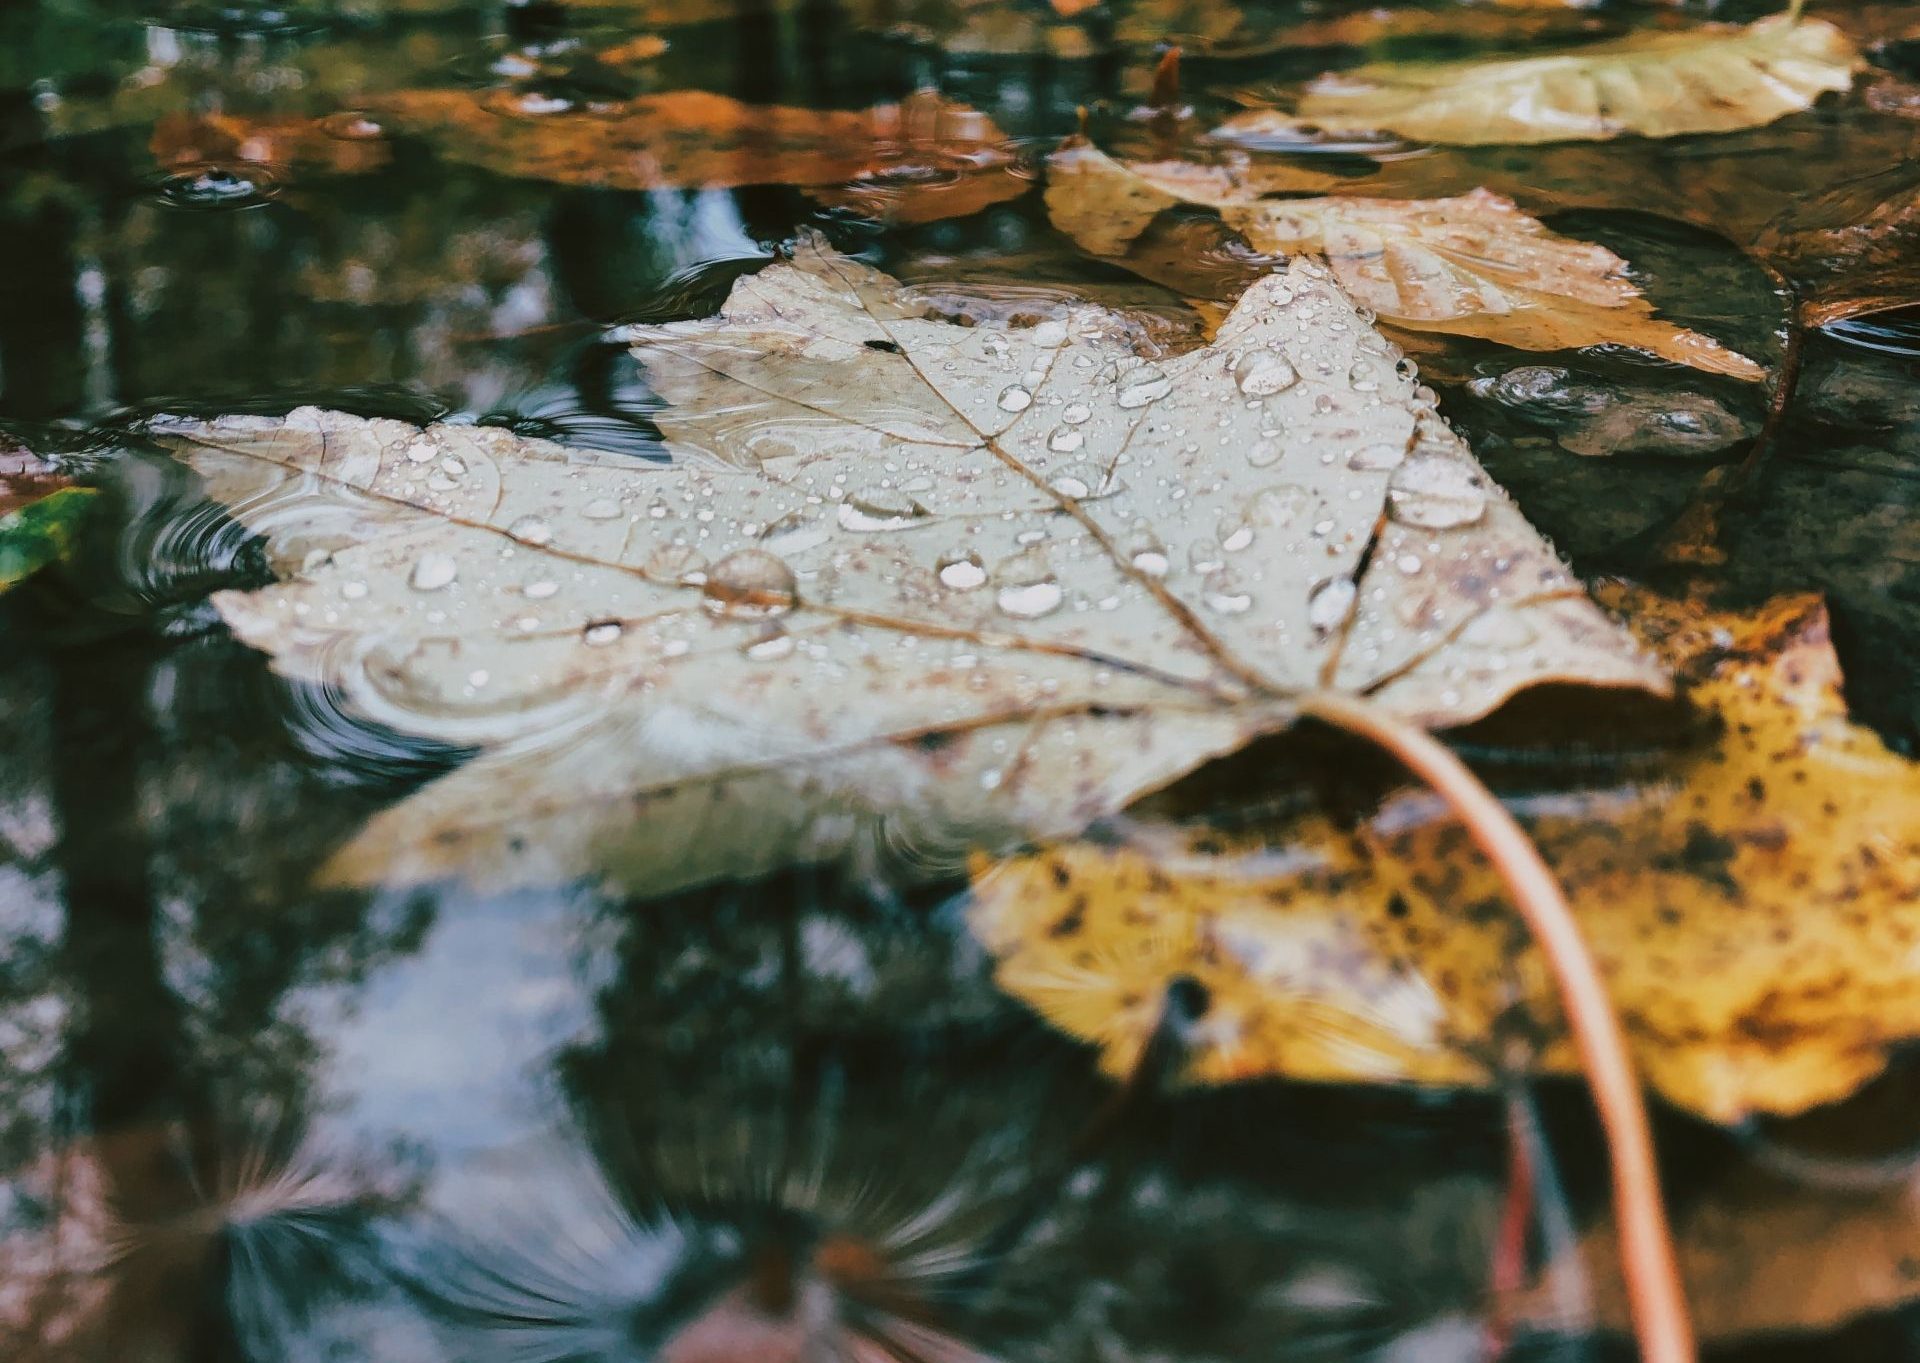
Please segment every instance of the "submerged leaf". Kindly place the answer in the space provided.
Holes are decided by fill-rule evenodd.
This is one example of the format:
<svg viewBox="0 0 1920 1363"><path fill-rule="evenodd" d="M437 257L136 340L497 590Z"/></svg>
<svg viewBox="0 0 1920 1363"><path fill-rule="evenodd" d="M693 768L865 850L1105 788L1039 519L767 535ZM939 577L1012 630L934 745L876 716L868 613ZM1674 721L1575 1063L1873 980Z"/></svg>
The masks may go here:
<svg viewBox="0 0 1920 1363"><path fill-rule="evenodd" d="M872 203L882 190L886 215L899 222L921 222L968 213L1023 194L1028 186L1003 135L985 114L927 91L865 110L818 110L747 104L726 96L692 89L579 106L538 93L422 89L382 95L367 107L394 130L427 139L443 154L501 174L565 184L635 190L659 188L724 188L778 183L818 189L845 185L855 207Z"/></svg>
<svg viewBox="0 0 1920 1363"><path fill-rule="evenodd" d="M1755 249L1796 284L1803 320L1814 326L1920 301L1920 170L1907 163L1848 182L1786 212L1763 232Z"/></svg>
<svg viewBox="0 0 1920 1363"><path fill-rule="evenodd" d="M9 447L0 436L0 592L66 555L95 494L92 489L76 487L56 466L17 447Z"/></svg>
<svg viewBox="0 0 1920 1363"><path fill-rule="evenodd" d="M1890 1046L1920 1034L1920 987L1910 965L1920 940L1920 769L1848 721L1824 611L1814 598L1786 598L1751 618L1711 615L1644 596L1629 599L1636 622L1674 668L1695 679L1691 698L1722 723L1720 738L1677 762L1668 779L1541 800L1519 811L1565 886L1608 982L1642 1071L1669 1100L1723 1122L1757 1111L1794 1112L1841 1097L1881 1071ZM1578 1072L1547 971L1505 903L1498 880L1431 796L1406 793L1351 832L1315 815L1245 847L1211 830L1151 826L1121 845L1065 844L982 874L972 922L1000 961L1000 982L1068 1031L1100 1044L1107 1069L1126 1072L1155 1026L1169 984L1191 979L1209 999L1189 1068L1195 1080L1217 1082L1270 1073L1325 1080L1487 1084L1515 1042L1534 1042L1542 1068Z"/></svg>
<svg viewBox="0 0 1920 1363"><path fill-rule="evenodd" d="M1143 359L1129 317L1082 304L1028 325L960 327L930 316L912 290L809 239L785 262L740 280L717 318L631 329L636 354L667 406L656 418L680 461L663 467L462 426L415 427L304 409L282 419L171 420L158 426L240 519L265 531L287 582L215 599L229 623L288 675L333 683L359 711L408 732L482 748L482 756L378 818L333 866L352 880L468 875L520 882L601 868L649 892L880 848L944 873L972 848L1067 832L1291 719L1293 695L1333 686L1427 726L1462 722L1547 678L1656 689L1661 675L1585 597L1320 268L1303 263L1250 289L1209 348ZM1531 640L1494 656L1468 640L1475 627Z"/></svg>
<svg viewBox="0 0 1920 1363"><path fill-rule="evenodd" d="M1857 1317L1893 1309L1920 1296L1920 1220L1909 1191L1913 1169L1882 1179L1879 1187L1824 1188L1739 1166L1704 1190L1692 1190L1675 1213L1676 1250L1696 1328L1704 1339L1718 1341L1834 1329ZM1609 1217L1582 1238L1577 1256L1546 1266L1541 1287L1526 1293L1515 1305L1514 1316L1535 1329L1586 1333L1597 1324L1618 1332L1630 1329L1631 1313L1620 1271L1619 1233ZM1592 1301L1592 1315L1565 1319L1563 1286L1570 1278L1585 1285L1578 1299Z"/></svg>
<svg viewBox="0 0 1920 1363"><path fill-rule="evenodd" d="M1751 128L1810 107L1821 93L1848 90L1860 59L1848 39L1831 23L1776 15L1744 27L1714 25L1681 32L1649 32L1545 55L1488 60L1372 65L1325 77L1307 89L1293 113L1299 119L1333 131L1389 131L1434 142L1465 146L1607 139L1625 134L1660 137Z"/></svg>
<svg viewBox="0 0 1920 1363"><path fill-rule="evenodd" d="M1118 255L1161 210L1183 203L1210 206L1258 252L1323 256L1348 295L1380 316L1410 328L1476 335L1528 350L1555 350L1609 343L1633 346L1699 369L1755 381L1765 375L1762 367L1710 338L1656 318L1651 305L1625 274L1626 262L1603 247L1558 236L1504 198L1483 189L1444 199L1271 198L1276 191L1326 187L1284 163L1199 166L1176 162L1123 164L1085 143L1074 141L1050 159L1047 204L1054 224L1097 255Z"/></svg>

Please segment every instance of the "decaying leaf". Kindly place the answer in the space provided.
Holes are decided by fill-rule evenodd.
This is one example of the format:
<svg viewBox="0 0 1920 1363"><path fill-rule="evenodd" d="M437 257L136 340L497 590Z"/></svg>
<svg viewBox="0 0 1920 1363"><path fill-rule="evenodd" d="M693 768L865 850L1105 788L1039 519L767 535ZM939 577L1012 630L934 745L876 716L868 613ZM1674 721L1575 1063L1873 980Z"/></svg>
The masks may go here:
<svg viewBox="0 0 1920 1363"><path fill-rule="evenodd" d="M1208 348L1143 359L1129 318L1084 304L1026 326L959 327L933 318L892 280L809 239L785 262L740 280L717 318L631 329L678 463L663 467L450 424L421 429L306 409L285 417L166 421L158 427L241 520L265 532L286 582L215 599L229 624L289 675L332 683L356 710L409 732L481 748L481 756L375 820L332 866L341 878L539 880L596 867L649 891L883 847L920 868L954 869L968 849L1072 830L1290 718L1298 692L1337 687L1426 726L1465 721L1546 678L1660 690L1661 674L1583 595L1318 265L1302 263L1251 288ZM1491 654L1471 639L1528 637Z"/></svg>
<svg viewBox="0 0 1920 1363"><path fill-rule="evenodd" d="M1908 163L1847 183L1787 211L1764 231L1755 248L1795 283L1804 321L1817 325L1920 301L1920 171Z"/></svg>
<svg viewBox="0 0 1920 1363"><path fill-rule="evenodd" d="M1239 157L1206 167L1179 162L1126 164L1077 139L1050 158L1046 200L1053 223L1095 254L1116 256L1163 210L1185 202L1212 208L1258 252L1324 256L1346 293L1381 317L1411 328L1481 336L1528 350L1557 350L1607 343L1630 345L1706 371L1757 381L1766 371L1712 339L1655 317L1651 305L1625 274L1626 262L1603 247L1558 236L1504 198L1481 189L1450 198L1408 200L1352 197L1270 198L1275 192L1324 187L1325 173Z"/></svg>
<svg viewBox="0 0 1920 1363"><path fill-rule="evenodd" d="M1693 680L1692 699L1723 726L1719 739L1677 761L1667 778L1541 800L1521 811L1581 917L1645 1076L1672 1101L1716 1120L1803 1109L1839 1098L1882 1070L1888 1047L1920 1033L1920 988L1910 964L1920 946L1920 770L1848 720L1823 609L1815 598L1785 598L1751 618L1705 614L1639 593L1622 602L1668 663ZM1203 1082L1266 1074L1468 1085L1487 1082L1514 1041L1532 1040L1544 1069L1578 1071L1545 969L1464 834L1426 794L1402 794L1351 833L1317 815L1248 844L1207 829L1150 826L1115 846L1073 842L988 871L979 879L974 927L1001 960L1000 981L1069 1032L1100 1044L1107 1068L1124 1073L1153 1028L1170 981L1195 980L1209 1000L1191 1073ZM1519 647L1520 631L1499 642L1484 626L1468 632L1488 646Z"/></svg>
<svg viewBox="0 0 1920 1363"><path fill-rule="evenodd" d="M756 184L782 184L822 190L845 187L837 201L883 210L894 221L910 223L955 216L1016 197L1029 187L1005 138L986 115L928 91L866 110L828 111L746 104L722 95L691 89L582 107L558 108L543 94L424 89L399 92L369 101L368 110L395 130L428 139L441 153L507 175L559 183L625 189L733 187Z"/></svg>
<svg viewBox="0 0 1920 1363"><path fill-rule="evenodd" d="M1306 89L1293 111L1296 118L1332 131L1389 131L1441 144L1484 145L1607 139L1625 134L1658 137L1730 131L1758 126L1809 107L1823 93L1847 90L1860 60L1850 41L1831 23L1781 14L1744 26L1710 25L1683 32L1646 32L1556 53L1494 60L1370 65L1323 78Z"/></svg>
<svg viewBox="0 0 1920 1363"><path fill-rule="evenodd" d="M77 487L57 466L34 455L0 435L0 592L65 556L94 495L93 489Z"/></svg>

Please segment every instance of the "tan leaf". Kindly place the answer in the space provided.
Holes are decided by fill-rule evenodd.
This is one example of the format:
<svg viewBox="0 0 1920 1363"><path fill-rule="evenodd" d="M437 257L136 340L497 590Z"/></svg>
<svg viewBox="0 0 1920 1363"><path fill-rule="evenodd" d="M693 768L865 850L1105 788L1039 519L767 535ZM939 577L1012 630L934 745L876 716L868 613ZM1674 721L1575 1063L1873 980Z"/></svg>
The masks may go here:
<svg viewBox="0 0 1920 1363"><path fill-rule="evenodd" d="M961 327L935 318L893 280L808 239L784 262L740 281L717 318L631 329L678 463L664 467L463 426L414 427L304 409L282 419L163 422L159 428L239 518L267 533L285 582L216 598L225 619L288 675L329 683L356 710L407 732L481 748L480 757L375 820L332 868L344 878L540 880L599 868L644 891L760 873L789 862L878 852L944 874L972 848L1070 831L1290 718L1300 691L1337 687L1427 726L1464 721L1547 678L1660 690L1662 676L1597 609L1497 489L1319 267L1306 263L1251 288L1208 348L1143 358L1129 317L1081 304L1029 325ZM1534 640L1491 656L1463 641L1474 622Z"/></svg>
<svg viewBox="0 0 1920 1363"><path fill-rule="evenodd" d="M1628 263L1603 247L1558 236L1504 198L1480 188L1454 198L1409 200L1353 197L1271 198L1279 190L1324 188L1325 174L1279 162L1255 163L1241 158L1206 167L1174 162L1124 164L1078 139L1050 158L1046 200L1053 223L1095 254L1117 257L1161 210L1182 203L1210 206L1258 252L1323 256L1348 294L1381 317L1411 328L1481 336L1526 350L1557 350L1607 343L1629 345L1705 371L1757 381L1766 370L1710 338L1661 320L1624 272Z"/></svg>
<svg viewBox="0 0 1920 1363"><path fill-rule="evenodd" d="M1683 32L1648 32L1546 55L1487 60L1371 65L1322 78L1306 90L1292 111L1300 119L1332 131L1390 131L1427 141L1460 145L1520 144L1613 138L1624 134L1661 137L1752 128L1810 107L1821 93L1847 90L1860 60L1850 41L1833 24L1781 15L1743 26L1711 25Z"/></svg>
<svg viewBox="0 0 1920 1363"><path fill-rule="evenodd" d="M1539 799L1520 811L1569 893L1646 1077L1670 1100L1717 1121L1757 1112L1794 1112L1839 1098L1882 1070L1888 1048L1920 1033L1920 989L1910 965L1920 940L1920 770L1848 721L1824 612L1813 598L1786 598L1753 617L1709 615L1641 594L1624 600L1667 662L1694 680L1692 699L1722 724L1722 734L1648 781ZM1431 796L1401 794L1351 834L1318 815L1249 840L1189 827L1150 824L1116 846L1073 842L983 873L972 921L1000 962L1000 981L1069 1032L1099 1043L1107 1069L1125 1073L1153 1027L1169 981L1190 977L1211 999L1191 1074L1215 1082L1262 1074L1466 1085L1485 1083L1511 1041L1534 1039L1544 1069L1579 1072L1545 968L1505 904L1498 881Z"/></svg>
<svg viewBox="0 0 1920 1363"><path fill-rule="evenodd" d="M816 110L746 104L726 96L692 90L554 110L539 93L425 89L390 93L368 103L370 112L397 131L424 138L443 154L506 175L558 183L623 189L714 188L776 183L820 190L829 202L849 202L901 222L922 222L966 213L1019 196L1029 188L1004 137L985 114L927 91L865 110Z"/></svg>

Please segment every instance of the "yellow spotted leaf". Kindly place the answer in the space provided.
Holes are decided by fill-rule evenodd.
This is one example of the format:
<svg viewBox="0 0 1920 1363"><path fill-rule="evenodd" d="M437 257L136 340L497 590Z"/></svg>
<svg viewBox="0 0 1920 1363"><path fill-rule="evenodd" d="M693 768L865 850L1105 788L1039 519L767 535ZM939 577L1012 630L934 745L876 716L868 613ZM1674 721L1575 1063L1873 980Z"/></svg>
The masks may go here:
<svg viewBox="0 0 1920 1363"><path fill-rule="evenodd" d="M1654 137L1726 132L1759 126L1810 107L1822 93L1848 90L1860 59L1851 42L1833 24L1781 14L1745 26L1711 25L1678 32L1656 31L1546 54L1486 60L1370 65L1323 78L1308 88L1292 110L1297 118L1331 131L1389 131L1431 142L1459 145L1523 144L1611 138L1626 134Z"/></svg>
<svg viewBox="0 0 1920 1363"><path fill-rule="evenodd" d="M1920 769L1848 720L1823 608L1815 598L1784 598L1751 617L1713 615L1638 593L1620 602L1665 660L1693 682L1691 700L1719 723L1719 735L1647 780L1535 799L1517 808L1569 893L1644 1073L1669 1100L1714 1120L1801 1110L1840 1098L1883 1069L1888 1048L1920 1033ZM1125 1073L1158 1021L1170 981L1197 982L1210 1004L1193 1028L1192 1078L1210 1083L1261 1075L1473 1085L1493 1079L1496 1059L1523 1042L1546 1071L1578 1072L1548 975L1489 870L1431 795L1401 793L1352 831L1316 815L1250 840L1183 825L1147 824L1115 843L1071 842L980 873L972 922L999 961L1000 982L1068 1031L1098 1044L1108 1069Z"/></svg>
<svg viewBox="0 0 1920 1363"><path fill-rule="evenodd" d="M1766 373L1759 365L1702 334L1663 321L1625 273L1627 262L1603 247L1558 236L1505 198L1482 189L1438 200L1347 197L1273 198L1275 192L1329 188L1326 173L1237 156L1211 167L1172 162L1124 164L1078 139L1051 157L1046 201L1053 223L1094 254L1118 258L1162 210L1184 203L1211 207L1258 252L1324 257L1348 295L1380 316L1408 328L1481 336L1526 350L1561 350L1608 343L1631 346L1701 370L1757 381Z"/></svg>

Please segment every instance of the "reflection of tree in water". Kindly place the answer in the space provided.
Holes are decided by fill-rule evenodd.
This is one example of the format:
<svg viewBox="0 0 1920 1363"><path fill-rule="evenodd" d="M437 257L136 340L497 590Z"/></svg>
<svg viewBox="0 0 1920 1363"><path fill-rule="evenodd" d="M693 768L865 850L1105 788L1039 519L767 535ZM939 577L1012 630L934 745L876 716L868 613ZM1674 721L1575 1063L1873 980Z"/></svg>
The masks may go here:
<svg viewBox="0 0 1920 1363"><path fill-rule="evenodd" d="M547 1363L631 1360L890 1360L1264 1357L1353 1358L1411 1331L1481 1345L1474 1305L1484 1272L1495 1144L1485 1105L1416 1117L1404 1101L1303 1095L1276 1087L1184 1096L1147 1073L1120 1092L1097 1077L1086 1054L1048 1035L991 989L986 966L950 912L920 904L879 908L802 878L636 908L600 1002L601 1034L559 1062L586 1150L516 1163L431 1260L427 1295L463 1360ZM1156 1066L1176 1064L1180 1029L1205 999L1171 997ZM1404 1155L1383 1178L1382 1148Z"/></svg>
<svg viewBox="0 0 1920 1363"><path fill-rule="evenodd" d="M375 1281L371 1214L404 1198L412 1174L368 1172L308 1134L318 1044L293 1006L300 990L358 981L384 960L414 949L428 920L421 908L299 888L328 843L369 799L311 764L293 761L276 717L246 705L255 660L230 644L173 640L149 625L171 619L163 592L142 624L83 607L57 627L35 617L32 596L8 601L0 627L10 642L0 684L14 721L6 737L8 878L27 889L26 911L1 919L0 1017L33 1065L0 1087L5 1176L0 1184L0 1333L9 1359L254 1359L336 1292L364 1296ZM90 582L102 600L141 599L123 583ZM196 688L221 704L191 704Z"/></svg>

